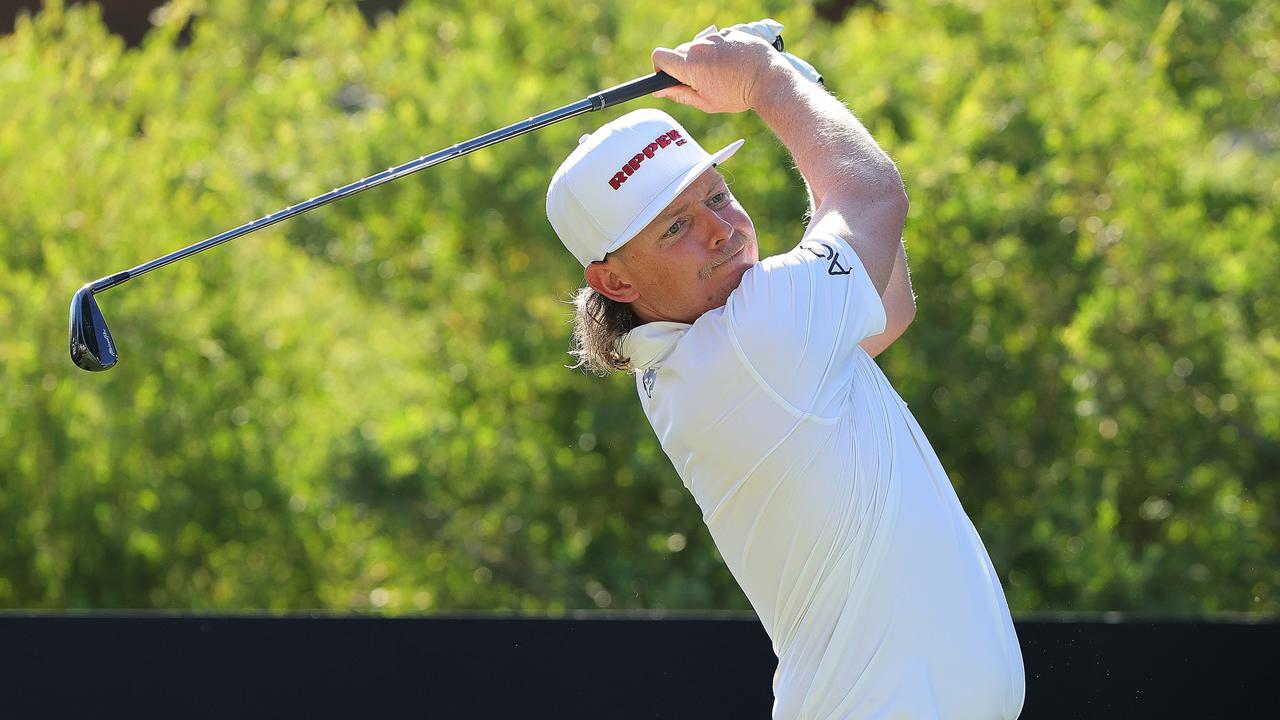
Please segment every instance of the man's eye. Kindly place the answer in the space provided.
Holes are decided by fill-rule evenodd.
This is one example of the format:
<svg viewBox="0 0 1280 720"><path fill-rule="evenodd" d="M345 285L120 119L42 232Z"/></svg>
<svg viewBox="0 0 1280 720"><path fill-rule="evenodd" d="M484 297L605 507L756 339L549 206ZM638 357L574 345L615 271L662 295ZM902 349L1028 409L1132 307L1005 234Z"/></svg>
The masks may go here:
<svg viewBox="0 0 1280 720"><path fill-rule="evenodd" d="M727 200L727 192L722 191L715 194L708 200L711 205L719 205Z"/></svg>
<svg viewBox="0 0 1280 720"><path fill-rule="evenodd" d="M669 227L660 237L665 238L675 235L681 228L683 226L684 220L678 220Z"/></svg>

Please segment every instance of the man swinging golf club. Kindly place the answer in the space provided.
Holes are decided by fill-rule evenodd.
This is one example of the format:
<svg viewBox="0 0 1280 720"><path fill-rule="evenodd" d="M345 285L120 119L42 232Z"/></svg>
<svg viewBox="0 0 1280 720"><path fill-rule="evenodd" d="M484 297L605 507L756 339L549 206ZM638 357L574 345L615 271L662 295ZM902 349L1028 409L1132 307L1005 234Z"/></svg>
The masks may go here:
<svg viewBox="0 0 1280 720"><path fill-rule="evenodd" d="M657 94L708 113L754 111L789 150L810 191L813 215L797 247L761 262L752 221L716 170L744 141L709 155L673 118L656 110L637 110L584 137L550 181L546 210L557 235L585 268L586 287L577 293L573 352L590 370L635 372L641 404L665 451L697 503L720 552L762 621L777 655L774 714L776 718L1014 718L1025 696L1020 648L997 575L927 438L872 358L894 341L914 318L914 304L901 237L908 202L896 166L849 111L765 41L781 28L771 21L707 33L674 49L656 48L653 65L684 83Z"/></svg>

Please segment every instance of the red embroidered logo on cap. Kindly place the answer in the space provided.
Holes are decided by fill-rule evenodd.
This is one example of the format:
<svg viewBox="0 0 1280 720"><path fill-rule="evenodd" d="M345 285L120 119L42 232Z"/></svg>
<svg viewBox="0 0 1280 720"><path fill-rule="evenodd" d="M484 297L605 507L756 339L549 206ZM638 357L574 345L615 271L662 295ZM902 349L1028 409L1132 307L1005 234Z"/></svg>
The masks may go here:
<svg viewBox="0 0 1280 720"><path fill-rule="evenodd" d="M652 159L657 151L673 144L679 147L687 143L678 130L671 130L655 138L654 142L649 143L641 152L636 154L625 164L620 169L609 181L610 186L615 190L620 189L621 185L638 170L642 162L646 159Z"/></svg>

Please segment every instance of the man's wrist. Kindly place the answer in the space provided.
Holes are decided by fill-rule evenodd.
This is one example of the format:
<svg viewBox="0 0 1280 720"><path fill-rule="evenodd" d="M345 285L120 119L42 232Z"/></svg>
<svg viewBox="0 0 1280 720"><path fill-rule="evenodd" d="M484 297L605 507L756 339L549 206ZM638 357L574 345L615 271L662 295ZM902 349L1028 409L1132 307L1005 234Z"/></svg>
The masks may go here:
<svg viewBox="0 0 1280 720"><path fill-rule="evenodd" d="M794 99L798 90L798 84L809 82L780 54L774 52L767 67L755 76L748 101L748 106L759 114L764 115L778 105L787 103Z"/></svg>

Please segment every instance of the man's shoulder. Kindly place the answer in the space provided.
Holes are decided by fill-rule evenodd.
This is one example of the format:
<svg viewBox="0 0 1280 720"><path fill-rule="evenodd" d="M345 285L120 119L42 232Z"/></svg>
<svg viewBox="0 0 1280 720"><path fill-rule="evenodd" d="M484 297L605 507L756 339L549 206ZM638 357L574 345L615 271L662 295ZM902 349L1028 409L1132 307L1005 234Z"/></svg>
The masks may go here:
<svg viewBox="0 0 1280 720"><path fill-rule="evenodd" d="M846 241L838 236L828 233L813 233L806 235L791 249L762 259L748 271L748 275L754 273L757 279L767 278L773 273L803 268L805 270L822 270L829 275L838 276L850 274L853 269L852 262L858 259Z"/></svg>
<svg viewBox="0 0 1280 720"><path fill-rule="evenodd" d="M724 306L706 312L693 323L667 335L667 346L659 361L637 367L637 389L643 400L683 403L722 391L722 384L732 382L735 375L732 367L740 362L731 342ZM660 399L658 390L665 390Z"/></svg>

